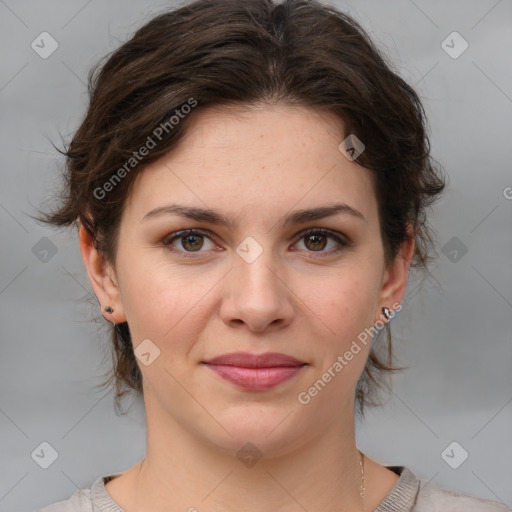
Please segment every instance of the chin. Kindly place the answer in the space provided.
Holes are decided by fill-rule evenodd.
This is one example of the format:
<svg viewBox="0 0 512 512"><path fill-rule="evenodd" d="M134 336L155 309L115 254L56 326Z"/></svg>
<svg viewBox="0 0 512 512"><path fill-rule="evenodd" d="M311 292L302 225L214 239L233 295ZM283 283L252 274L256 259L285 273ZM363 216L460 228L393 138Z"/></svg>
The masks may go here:
<svg viewBox="0 0 512 512"><path fill-rule="evenodd" d="M291 420L296 417L292 407L279 407L271 408L264 407L260 404L255 404L254 408L245 406L231 409L228 414L219 415L219 421L229 433L222 430L222 436L209 437L209 443L214 445L223 451L239 458L245 455L266 458L276 457L287 454L301 446L314 431L314 425L307 425Z"/></svg>

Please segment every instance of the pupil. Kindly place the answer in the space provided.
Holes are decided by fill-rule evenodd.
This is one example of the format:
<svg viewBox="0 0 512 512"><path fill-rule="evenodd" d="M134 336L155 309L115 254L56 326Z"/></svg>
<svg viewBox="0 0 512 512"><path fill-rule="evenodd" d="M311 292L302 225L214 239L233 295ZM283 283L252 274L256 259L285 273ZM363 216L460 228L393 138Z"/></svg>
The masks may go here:
<svg viewBox="0 0 512 512"><path fill-rule="evenodd" d="M195 235L189 235L185 237L184 237L186 246L187 245L189 245L193 248L192 249L196 248L196 249L201 247L199 246L198 248L198 243L199 237ZM189 240L192 240L192 242L190 245Z"/></svg>
<svg viewBox="0 0 512 512"><path fill-rule="evenodd" d="M317 249L319 246L322 250L325 246L325 242L324 244L322 244L318 241L324 236L322 235L310 235L309 238L310 242L311 240Z"/></svg>

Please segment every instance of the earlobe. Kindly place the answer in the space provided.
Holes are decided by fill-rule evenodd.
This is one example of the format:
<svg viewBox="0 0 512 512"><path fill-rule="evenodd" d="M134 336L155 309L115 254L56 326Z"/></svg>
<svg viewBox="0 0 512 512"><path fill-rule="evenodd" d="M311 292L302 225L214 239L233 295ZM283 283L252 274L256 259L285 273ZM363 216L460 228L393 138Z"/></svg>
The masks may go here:
<svg viewBox="0 0 512 512"><path fill-rule="evenodd" d="M111 266L105 259L101 253L95 248L93 238L80 223L79 234L81 255L88 275L91 286L100 304L102 313L108 321L115 323L121 323L126 321L126 318L121 300L119 288L115 277L115 273ZM106 307L110 307L113 311L105 310Z"/></svg>

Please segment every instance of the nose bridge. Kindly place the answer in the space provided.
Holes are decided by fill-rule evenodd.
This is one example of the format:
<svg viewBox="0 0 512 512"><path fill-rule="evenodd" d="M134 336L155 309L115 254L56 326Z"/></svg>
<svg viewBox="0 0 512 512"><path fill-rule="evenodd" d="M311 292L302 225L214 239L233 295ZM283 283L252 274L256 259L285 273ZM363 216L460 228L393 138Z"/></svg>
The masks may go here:
<svg viewBox="0 0 512 512"><path fill-rule="evenodd" d="M232 269L230 273L229 294L224 300L223 311L225 321L241 320L248 325L251 329L262 330L268 325L278 320L289 322L293 312L287 288L283 283L283 277L279 275L279 261L272 247L264 245L270 244L269 239L257 241L255 237L247 237L237 246Z"/></svg>
<svg viewBox="0 0 512 512"><path fill-rule="evenodd" d="M263 292L268 292L272 294L278 293L276 286L278 280L276 276L277 272L274 269L277 265L273 249L270 245L269 236L264 241L262 236L258 236L259 242L254 236L248 236L237 246L236 251L237 256L234 263L234 274L233 278L243 287L249 288L259 294Z"/></svg>

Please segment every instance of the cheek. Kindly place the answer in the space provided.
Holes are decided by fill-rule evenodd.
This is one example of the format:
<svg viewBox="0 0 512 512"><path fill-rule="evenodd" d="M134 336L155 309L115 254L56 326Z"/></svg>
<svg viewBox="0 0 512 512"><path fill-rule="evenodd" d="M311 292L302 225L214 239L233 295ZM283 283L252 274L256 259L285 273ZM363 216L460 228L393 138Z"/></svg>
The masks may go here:
<svg viewBox="0 0 512 512"><path fill-rule="evenodd" d="M377 299L376 288L376 278L366 273L359 274L353 269L343 271L322 282L318 281L314 292L302 296L308 298L304 302L310 307L303 310L314 327L312 331L315 343L311 353L315 366L298 396L299 404L311 403L317 417L322 418L325 413L325 404L341 404L353 390L365 366L371 346L371 331L367 330L374 324L373 310ZM307 293L306 286L301 293Z"/></svg>
<svg viewBox="0 0 512 512"><path fill-rule="evenodd" d="M339 345L348 343L367 327L373 325L375 305L378 297L377 278L369 273L361 272L354 268L346 268L330 275L321 280L317 280L313 283L304 283L301 294L310 310L310 315L324 322L326 335Z"/></svg>
<svg viewBox="0 0 512 512"><path fill-rule="evenodd" d="M174 350L179 350L181 346L185 348L188 340L203 327L202 323L207 316L209 291L213 289L218 280L218 275L206 272L198 276L197 270L193 273L187 268L182 269L167 264L133 256L121 264L122 299L133 340L134 347L145 338L149 338L159 346L172 343Z"/></svg>

